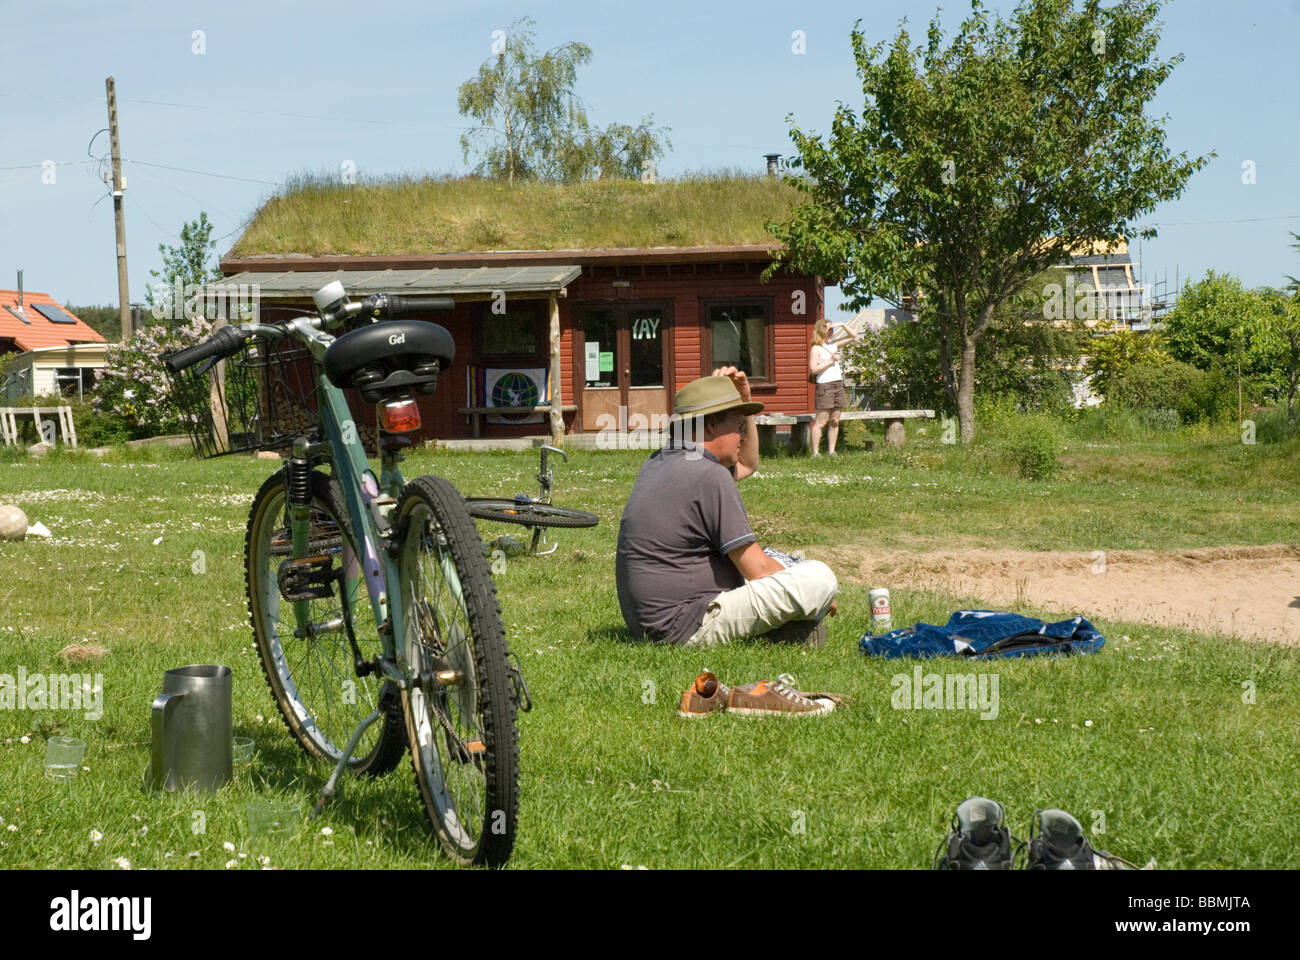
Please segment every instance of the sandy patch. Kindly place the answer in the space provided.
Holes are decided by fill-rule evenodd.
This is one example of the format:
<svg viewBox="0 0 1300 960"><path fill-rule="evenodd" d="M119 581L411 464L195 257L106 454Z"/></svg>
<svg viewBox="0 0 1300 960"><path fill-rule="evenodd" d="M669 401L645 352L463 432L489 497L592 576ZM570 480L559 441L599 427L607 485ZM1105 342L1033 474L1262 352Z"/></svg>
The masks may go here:
<svg viewBox="0 0 1300 960"><path fill-rule="evenodd" d="M1300 545L1275 544L1264 546L1231 546L1170 551L1046 552L974 549L905 553L855 545L808 549L808 555L828 561L842 579L873 586L937 588L960 595L977 597L992 606L1014 609L1022 605L1090 617L1184 627L1246 639L1265 640L1291 646L1300 645Z"/></svg>

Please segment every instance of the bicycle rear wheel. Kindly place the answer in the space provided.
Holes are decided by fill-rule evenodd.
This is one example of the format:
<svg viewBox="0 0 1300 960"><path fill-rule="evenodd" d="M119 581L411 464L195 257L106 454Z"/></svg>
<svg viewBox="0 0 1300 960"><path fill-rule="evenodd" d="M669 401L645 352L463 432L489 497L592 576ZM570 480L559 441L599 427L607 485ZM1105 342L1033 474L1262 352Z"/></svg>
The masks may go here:
<svg viewBox="0 0 1300 960"><path fill-rule="evenodd" d="M455 487L443 478L421 477L408 483L397 506L398 529L402 531L398 561L404 625L399 643L416 680L402 695L414 769L428 815L447 853L459 863L499 866L508 860L514 843L518 800L518 756L516 709L507 646L492 578L476 530Z"/></svg>
<svg viewBox="0 0 1300 960"><path fill-rule="evenodd" d="M600 517L587 512L557 507L547 504L504 498L482 497L465 498L466 509L473 518L518 524L533 527L559 527L578 528L596 526Z"/></svg>
<svg viewBox="0 0 1300 960"><path fill-rule="evenodd" d="M278 578L279 566L293 555L283 471L276 472L260 487L251 509L245 547L246 585L251 619L262 669L286 726L307 754L336 763L356 727L382 702L386 714L367 730L348 765L354 773L378 776L395 768L406 746L396 685L380 683L375 676L356 677L353 654L345 629L342 604L346 593L359 649L370 660L382 650L372 614L357 575L355 541L340 490L325 474L312 471L308 549L303 555L329 558L330 568L344 571L345 579L332 585L329 596L305 601L310 629L302 636L293 604L282 596Z"/></svg>

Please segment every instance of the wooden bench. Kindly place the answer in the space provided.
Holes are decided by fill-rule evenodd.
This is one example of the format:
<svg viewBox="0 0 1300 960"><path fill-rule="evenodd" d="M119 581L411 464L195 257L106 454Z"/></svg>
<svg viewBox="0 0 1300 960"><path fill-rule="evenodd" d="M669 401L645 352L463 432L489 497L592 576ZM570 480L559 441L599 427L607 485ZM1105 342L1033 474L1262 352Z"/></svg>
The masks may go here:
<svg viewBox="0 0 1300 960"><path fill-rule="evenodd" d="M473 437L478 439L481 435L481 421L483 416L494 415L549 414L552 408L548 403L530 407L480 406L457 409L459 414L467 415L473 417ZM560 407L561 413L576 413L577 405L565 404Z"/></svg>
<svg viewBox="0 0 1300 960"><path fill-rule="evenodd" d="M808 449L810 442L810 426L815 418L814 414L787 414L775 412L758 414L755 419L759 434L760 445L770 447L775 444L777 426L787 426L791 427L791 449ZM899 448L904 445L906 438L904 422L909 419L934 419L935 410L841 410L840 420L882 421L885 425L885 443Z"/></svg>
<svg viewBox="0 0 1300 960"><path fill-rule="evenodd" d="M39 443L44 441L45 437L41 430L41 414L55 414L58 418L58 431L66 443L75 448L77 442L71 407L67 406L55 407L0 407L0 435L5 445L17 444L19 435L17 417L32 417L36 425Z"/></svg>

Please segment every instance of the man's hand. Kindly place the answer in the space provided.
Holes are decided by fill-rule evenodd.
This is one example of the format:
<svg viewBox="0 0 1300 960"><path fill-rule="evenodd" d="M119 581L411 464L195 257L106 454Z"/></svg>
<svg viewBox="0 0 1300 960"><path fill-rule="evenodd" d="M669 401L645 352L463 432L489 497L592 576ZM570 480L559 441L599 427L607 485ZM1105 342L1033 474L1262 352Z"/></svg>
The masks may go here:
<svg viewBox="0 0 1300 960"><path fill-rule="evenodd" d="M746 373L733 366L723 366L712 371L712 376L725 376L731 379L742 400L746 402L752 402L751 388Z"/></svg>
<svg viewBox="0 0 1300 960"><path fill-rule="evenodd" d="M742 443L734 473L736 480L740 481L754 474L757 470L759 462L759 453L757 428L752 416L745 417L745 427ZM746 373L733 366L724 366L713 370L712 376L725 376L731 379L743 402L752 402L751 388Z"/></svg>

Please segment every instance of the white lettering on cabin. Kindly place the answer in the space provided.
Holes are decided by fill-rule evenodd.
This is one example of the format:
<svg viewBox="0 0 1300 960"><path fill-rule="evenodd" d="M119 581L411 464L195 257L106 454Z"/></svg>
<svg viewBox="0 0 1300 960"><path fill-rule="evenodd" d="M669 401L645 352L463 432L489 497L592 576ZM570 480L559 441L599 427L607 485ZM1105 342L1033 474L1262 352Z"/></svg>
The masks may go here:
<svg viewBox="0 0 1300 960"><path fill-rule="evenodd" d="M632 338L638 340L653 339L657 339L657 330L660 320L656 317L643 317L635 320L632 325Z"/></svg>

